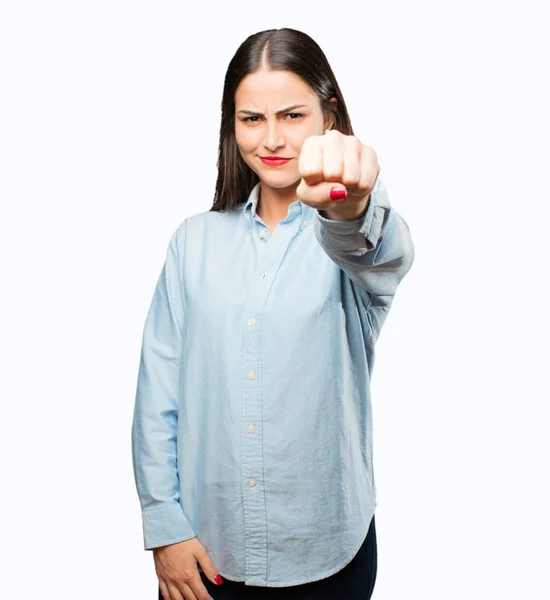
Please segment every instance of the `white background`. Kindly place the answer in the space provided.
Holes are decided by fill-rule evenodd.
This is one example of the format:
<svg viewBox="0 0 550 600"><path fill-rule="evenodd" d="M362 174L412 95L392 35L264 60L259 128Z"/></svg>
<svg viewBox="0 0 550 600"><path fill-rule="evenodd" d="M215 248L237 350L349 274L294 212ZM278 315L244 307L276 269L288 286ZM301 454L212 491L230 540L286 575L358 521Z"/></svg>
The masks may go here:
<svg viewBox="0 0 550 600"><path fill-rule="evenodd" d="M402 283L378 343L373 382L374 456L378 498L376 518L379 559L374 600L550 599L549 564L549 303L549 153L548 32L541 2L395 2L197 3L108 0L29 2L18 0L0 4L0 161L1 353L1 598L154 599L158 589L152 553L143 551L140 510L131 465L130 431L143 323L172 232L187 216L210 209L214 194L222 86L226 67L241 41L260 30L287 26L305 31L322 46L342 88L357 137L377 151L383 179L395 209L408 221L415 245L415 264Z"/></svg>

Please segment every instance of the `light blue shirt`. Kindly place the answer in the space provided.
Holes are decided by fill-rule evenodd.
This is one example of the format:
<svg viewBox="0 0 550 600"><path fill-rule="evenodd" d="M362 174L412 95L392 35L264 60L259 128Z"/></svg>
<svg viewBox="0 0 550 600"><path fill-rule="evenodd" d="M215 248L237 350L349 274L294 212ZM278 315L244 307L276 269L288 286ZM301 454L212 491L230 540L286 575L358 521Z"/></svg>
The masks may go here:
<svg viewBox="0 0 550 600"><path fill-rule="evenodd" d="M397 286L413 263L414 251L408 225L392 206L380 177L372 191L366 215L351 221L333 221L320 216L319 211L296 199L272 233L256 212L259 183L251 190L248 201L225 213L208 211L186 218L172 235L144 327L132 429L132 452L135 480L141 506L145 550L198 537L222 577L251 585L275 587L297 585L329 577L349 563L363 543L377 503L373 466L370 382L375 357L374 346L392 304Z"/></svg>

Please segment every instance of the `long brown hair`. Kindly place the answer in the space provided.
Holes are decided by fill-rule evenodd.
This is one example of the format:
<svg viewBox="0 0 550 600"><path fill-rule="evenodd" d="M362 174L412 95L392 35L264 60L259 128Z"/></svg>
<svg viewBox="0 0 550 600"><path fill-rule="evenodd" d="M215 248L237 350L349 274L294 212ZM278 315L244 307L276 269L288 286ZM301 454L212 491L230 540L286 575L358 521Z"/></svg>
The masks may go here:
<svg viewBox="0 0 550 600"><path fill-rule="evenodd" d="M246 201L252 189L259 182L259 177L246 163L240 154L235 137L235 105L234 100L236 89L243 78L259 70L263 67L272 70L283 70L290 71L301 77L319 97L323 113L327 117L333 110L335 119L333 128L346 135L354 135L346 105L334 74L325 55L319 46L309 35L291 28L281 28L261 31L251 35L240 45L230 62L226 72L222 100L222 112L217 166L218 172L214 202L209 211L227 211ZM329 101L333 97L337 98L337 106L334 110Z"/></svg>

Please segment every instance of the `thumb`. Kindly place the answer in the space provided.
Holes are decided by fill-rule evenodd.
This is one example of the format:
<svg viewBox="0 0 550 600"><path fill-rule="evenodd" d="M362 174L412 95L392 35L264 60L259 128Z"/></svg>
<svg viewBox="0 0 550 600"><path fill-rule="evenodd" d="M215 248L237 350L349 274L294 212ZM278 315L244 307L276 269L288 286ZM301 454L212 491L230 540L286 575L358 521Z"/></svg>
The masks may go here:
<svg viewBox="0 0 550 600"><path fill-rule="evenodd" d="M346 187L341 184L334 185L334 183L329 183L325 185L327 185L328 189L328 195L329 199L333 201L344 200L347 196L347 191Z"/></svg>
<svg viewBox="0 0 550 600"><path fill-rule="evenodd" d="M203 571L207 578L215 584L220 585L224 583L221 577L218 573L216 568L214 564L207 553L206 548L195 556L200 565Z"/></svg>
<svg viewBox="0 0 550 600"><path fill-rule="evenodd" d="M296 191L299 198L307 203L311 202L312 203L321 205L330 202L344 201L347 196L347 190L345 186L337 181L329 182L324 181L313 185L309 185L302 179Z"/></svg>

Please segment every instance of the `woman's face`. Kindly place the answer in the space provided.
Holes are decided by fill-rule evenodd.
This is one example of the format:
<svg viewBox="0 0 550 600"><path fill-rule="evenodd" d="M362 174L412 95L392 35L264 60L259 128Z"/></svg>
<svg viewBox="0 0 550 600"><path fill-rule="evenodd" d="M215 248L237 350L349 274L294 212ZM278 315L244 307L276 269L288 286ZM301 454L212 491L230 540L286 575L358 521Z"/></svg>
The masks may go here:
<svg viewBox="0 0 550 600"><path fill-rule="evenodd" d="M298 160L303 142L308 136L321 135L333 124L324 122L319 98L307 84L297 75L288 71L268 71L263 69L245 77L240 83L235 93L235 131L238 148L244 160L266 185L277 188L283 188L299 183ZM279 167L262 163L261 157L277 156L292 159Z"/></svg>

